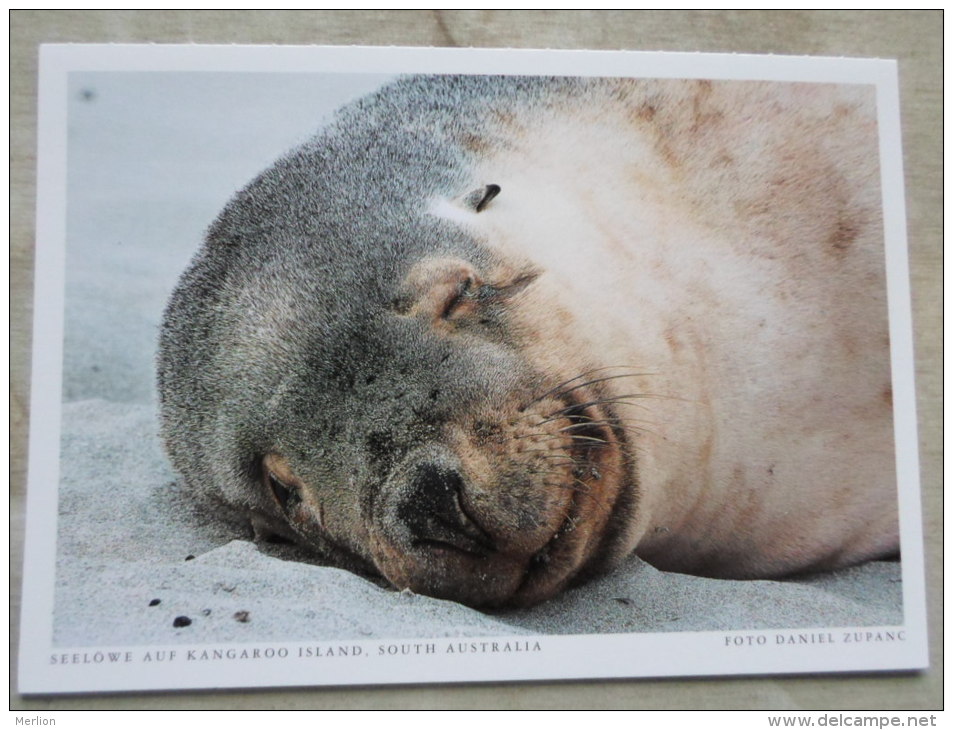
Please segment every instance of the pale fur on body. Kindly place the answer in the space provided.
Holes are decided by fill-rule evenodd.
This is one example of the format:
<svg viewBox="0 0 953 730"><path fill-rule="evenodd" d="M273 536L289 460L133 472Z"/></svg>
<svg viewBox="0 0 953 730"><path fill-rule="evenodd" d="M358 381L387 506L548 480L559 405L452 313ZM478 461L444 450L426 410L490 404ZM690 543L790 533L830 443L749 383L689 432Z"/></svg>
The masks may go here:
<svg viewBox="0 0 953 730"><path fill-rule="evenodd" d="M552 299L539 302L538 321L562 310L559 329L539 338L540 359L571 357L571 351L598 352L602 363L632 365L652 373L609 386L656 396L622 408L635 425L641 502L627 545L660 567L732 577L768 577L801 570L837 567L895 551L898 539L891 412L891 390L877 143L872 89L803 84L707 83L608 84L586 102L512 123L514 143L479 164L472 180L506 181L491 214L468 215L468 226L508 255L523 255L545 269ZM604 101L622 95L622 105Z"/></svg>
<svg viewBox="0 0 953 730"><path fill-rule="evenodd" d="M839 566L896 553L898 543L879 188L871 89L759 83L439 77L407 80L347 109L330 129L259 177L223 212L168 308L159 360L164 432L173 462L196 492L216 494L262 528L300 541L347 567L379 571L393 584L481 605L533 603L635 551L661 568L729 577L766 577ZM399 524L424 467L458 475L466 509L493 546L420 547ZM586 383L605 407L605 455L587 452L567 436L588 417L539 399L556 383ZM583 480L555 470L548 487L535 478L541 458L512 446L527 438L592 471ZM472 281L487 282L486 297L452 298ZM474 192L491 183L503 190L474 211ZM289 509L284 487L262 488L262 463L267 478L290 483L295 500ZM492 418L507 437L494 442L476 434Z"/></svg>

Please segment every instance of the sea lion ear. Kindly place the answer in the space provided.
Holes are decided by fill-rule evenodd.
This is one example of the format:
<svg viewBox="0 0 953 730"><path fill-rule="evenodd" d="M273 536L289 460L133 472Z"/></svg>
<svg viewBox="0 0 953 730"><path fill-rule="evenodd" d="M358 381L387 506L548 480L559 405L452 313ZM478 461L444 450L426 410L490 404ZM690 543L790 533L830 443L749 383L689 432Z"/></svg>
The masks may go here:
<svg viewBox="0 0 953 730"><path fill-rule="evenodd" d="M428 212L437 217L464 225L474 225L473 214L482 212L501 191L501 187L496 184L487 184L466 194L451 198L437 197L432 201Z"/></svg>
<svg viewBox="0 0 953 730"><path fill-rule="evenodd" d="M462 200L463 204L467 207L478 213L483 211L486 207L501 191L501 187L496 184L488 184L469 193Z"/></svg>

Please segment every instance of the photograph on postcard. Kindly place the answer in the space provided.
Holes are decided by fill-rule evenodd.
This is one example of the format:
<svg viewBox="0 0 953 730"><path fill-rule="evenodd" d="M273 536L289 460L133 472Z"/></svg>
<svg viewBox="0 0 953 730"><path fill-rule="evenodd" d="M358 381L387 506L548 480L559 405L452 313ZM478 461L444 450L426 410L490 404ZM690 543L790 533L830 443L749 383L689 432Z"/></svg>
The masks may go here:
<svg viewBox="0 0 953 730"><path fill-rule="evenodd" d="M305 683L403 681L366 661L433 654L519 656L526 677L652 675L652 666L547 668L545 640L651 635L657 640L713 631L721 649L748 643L831 651L847 642L897 645L906 640L885 236L878 87L871 83L616 75L604 75L74 70L65 81L64 317L56 533L49 665L63 672L108 662L106 647L130 649L119 663L219 664L240 659L350 661L344 674L326 664ZM691 662L661 674L720 672ZM510 677L489 667L473 678Z"/></svg>

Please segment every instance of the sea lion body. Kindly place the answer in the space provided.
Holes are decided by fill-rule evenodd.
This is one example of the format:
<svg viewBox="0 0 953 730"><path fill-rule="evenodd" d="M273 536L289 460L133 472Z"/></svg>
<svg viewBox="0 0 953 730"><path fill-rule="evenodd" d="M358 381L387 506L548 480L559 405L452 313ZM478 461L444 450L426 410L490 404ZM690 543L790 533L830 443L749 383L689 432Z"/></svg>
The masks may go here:
<svg viewBox="0 0 953 730"><path fill-rule="evenodd" d="M635 551L660 568L728 577L770 577L840 566L896 553L898 543L880 199L872 90L815 84L457 77L405 79L346 109L326 131L258 177L223 211L168 306L160 346L159 381L164 433L170 456L192 490L217 497L266 530L300 541L339 565L379 573L397 587L485 606L536 603Z"/></svg>

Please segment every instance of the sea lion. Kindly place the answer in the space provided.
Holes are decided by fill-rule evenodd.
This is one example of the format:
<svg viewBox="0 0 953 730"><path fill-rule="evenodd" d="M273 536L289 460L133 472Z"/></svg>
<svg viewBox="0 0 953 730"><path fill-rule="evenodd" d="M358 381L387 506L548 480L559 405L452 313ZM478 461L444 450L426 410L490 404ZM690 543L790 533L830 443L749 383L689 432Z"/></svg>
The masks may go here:
<svg viewBox="0 0 953 730"><path fill-rule="evenodd" d="M612 566L633 551L662 569L733 578L775 577L897 554L898 538L877 136L872 87L715 81L440 76L407 78L347 107L309 143L285 156L236 195L217 219L168 303L160 339L158 378L163 436L171 459L191 492L214 496L250 521L258 535L275 534L307 546L332 564L380 575L395 587L484 607L531 605Z"/></svg>

